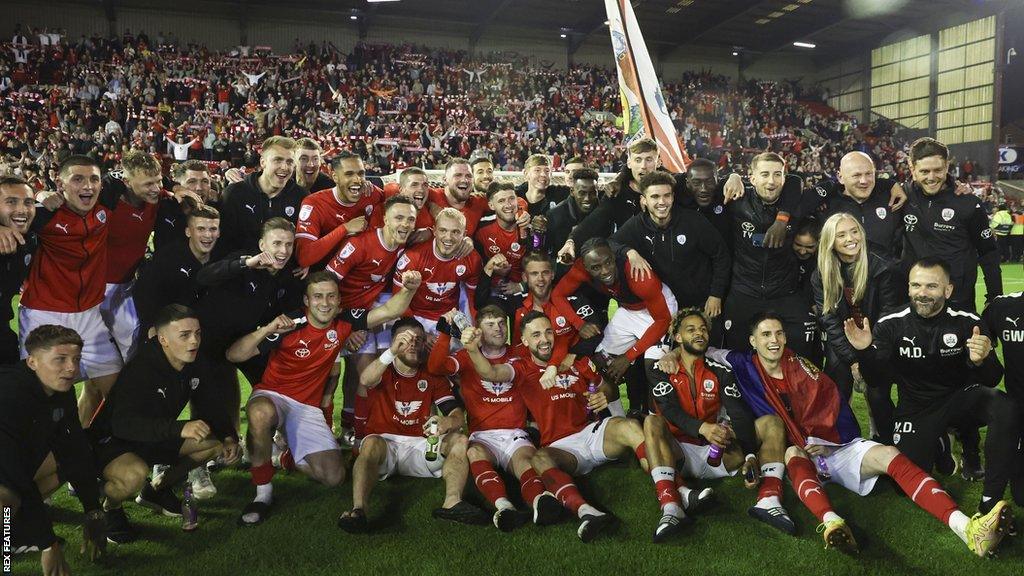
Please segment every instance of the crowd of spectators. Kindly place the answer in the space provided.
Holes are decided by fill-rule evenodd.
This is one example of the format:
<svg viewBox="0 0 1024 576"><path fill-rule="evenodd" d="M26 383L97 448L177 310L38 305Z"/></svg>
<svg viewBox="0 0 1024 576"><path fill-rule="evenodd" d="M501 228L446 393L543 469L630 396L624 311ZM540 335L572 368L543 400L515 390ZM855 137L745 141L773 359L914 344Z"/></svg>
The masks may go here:
<svg viewBox="0 0 1024 576"><path fill-rule="evenodd" d="M23 30L19 25L0 60L0 171L18 171L39 188L53 187L54 165L71 153L95 155L107 170L116 166L122 154L131 147L152 150L170 161L196 158L218 164L220 169L258 164L258 142L273 134L315 138L329 152L349 147L364 157L371 173L389 174L409 165L435 169L453 156L468 157L474 150L488 149L499 170L519 170L527 156L539 152L553 155L555 170L567 158L580 155L602 172L618 171L624 156L615 69L577 65L565 71L551 63L507 53L469 56L466 52L407 45L358 45L348 54L330 44L296 44L291 55L277 55L258 45L220 53L170 37L125 31L121 37L69 37L61 30ZM709 157L723 168L743 168L750 155L767 149L783 154L793 171L809 173L834 172L843 153L857 148L873 154L880 169L905 177L905 146L889 125L862 126L822 104L819 91L794 82L736 81L705 71L662 80L666 103L688 157Z"/></svg>

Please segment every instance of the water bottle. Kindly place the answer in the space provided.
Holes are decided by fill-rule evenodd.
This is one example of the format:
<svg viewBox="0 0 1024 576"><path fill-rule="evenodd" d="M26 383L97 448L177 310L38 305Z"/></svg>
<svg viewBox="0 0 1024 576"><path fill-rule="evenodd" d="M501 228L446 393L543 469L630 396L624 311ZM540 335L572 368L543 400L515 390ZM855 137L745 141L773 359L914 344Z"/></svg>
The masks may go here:
<svg viewBox="0 0 1024 576"><path fill-rule="evenodd" d="M547 220L543 215L534 216L534 225L531 229L531 246L534 251L544 248Z"/></svg>
<svg viewBox="0 0 1024 576"><path fill-rule="evenodd" d="M820 456L816 456L816 461L818 472L818 476L820 481L825 481L830 480L831 476L826 460L824 456L818 455Z"/></svg>
<svg viewBox="0 0 1024 576"><path fill-rule="evenodd" d="M439 453L440 440L437 434L438 427L436 419L432 418L428 424L427 447L425 453L425 458L428 462L432 462L436 461Z"/></svg>
<svg viewBox="0 0 1024 576"><path fill-rule="evenodd" d="M531 235L531 244L533 250L540 250L544 245L545 238L545 234L542 232L533 231Z"/></svg>
<svg viewBox="0 0 1024 576"><path fill-rule="evenodd" d="M198 506L193 494L191 483L187 479L183 488L182 510L182 531L189 532L196 530L198 526Z"/></svg>
<svg viewBox="0 0 1024 576"><path fill-rule="evenodd" d="M706 463L712 467L717 467L721 465L724 450L720 447L714 444L710 444ZM718 424L727 428L731 428L730 420L726 417L723 417L718 420Z"/></svg>
<svg viewBox="0 0 1024 576"><path fill-rule="evenodd" d="M598 390L598 384L592 381L588 383L587 389L588 395L594 395ZM588 418L592 415L592 410L589 406L589 401L587 406L586 411Z"/></svg>

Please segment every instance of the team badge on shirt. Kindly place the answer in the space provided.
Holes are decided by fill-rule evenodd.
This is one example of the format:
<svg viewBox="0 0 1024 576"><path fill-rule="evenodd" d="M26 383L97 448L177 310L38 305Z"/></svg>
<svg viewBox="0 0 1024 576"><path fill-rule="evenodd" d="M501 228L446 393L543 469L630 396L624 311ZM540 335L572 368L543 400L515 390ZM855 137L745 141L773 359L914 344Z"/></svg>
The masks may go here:
<svg viewBox="0 0 1024 576"><path fill-rule="evenodd" d="M955 213L954 209L948 208L944 208L941 213L941 217L946 221L950 221L954 217Z"/></svg>
<svg viewBox="0 0 1024 576"><path fill-rule="evenodd" d="M703 387L706 392L711 392L714 388L714 381L710 379L705 379L703 382Z"/></svg>
<svg viewBox="0 0 1024 576"><path fill-rule="evenodd" d="M510 247L513 252L517 252L520 250L521 246L518 242L513 242L510 246Z"/></svg>
<svg viewBox="0 0 1024 576"><path fill-rule="evenodd" d="M293 216L295 212L295 208L292 206L287 206L285 209L285 215L289 217Z"/></svg>
<svg viewBox="0 0 1024 576"><path fill-rule="evenodd" d="M566 324L566 319L562 316L557 316L555 320L556 325L560 328L564 327Z"/></svg>
<svg viewBox="0 0 1024 576"><path fill-rule="evenodd" d="M462 276L466 272L466 268L464 265L460 264L455 269L455 271L458 276Z"/></svg>
<svg viewBox="0 0 1024 576"><path fill-rule="evenodd" d="M677 242L681 245L685 244L687 240L687 238L685 234L681 234L676 237Z"/></svg>
<svg viewBox="0 0 1024 576"><path fill-rule="evenodd" d="M886 208L884 207L877 207L876 210L876 215L877 215L879 219L885 219L888 213Z"/></svg>
<svg viewBox="0 0 1024 576"><path fill-rule="evenodd" d="M332 329L326 333L326 338L332 343L337 341L338 337L336 330Z"/></svg>
<svg viewBox="0 0 1024 576"><path fill-rule="evenodd" d="M196 390L198 387L200 383L200 379L198 378L192 378L190 381L190 386L192 390Z"/></svg>
<svg viewBox="0 0 1024 576"><path fill-rule="evenodd" d="M428 382L424 379L422 379L417 382L417 388L420 392L424 392L426 391L428 387Z"/></svg>
<svg viewBox="0 0 1024 576"><path fill-rule="evenodd" d="M952 333L948 333L943 335L943 343L948 347L953 347L957 345L958 339L956 335Z"/></svg>

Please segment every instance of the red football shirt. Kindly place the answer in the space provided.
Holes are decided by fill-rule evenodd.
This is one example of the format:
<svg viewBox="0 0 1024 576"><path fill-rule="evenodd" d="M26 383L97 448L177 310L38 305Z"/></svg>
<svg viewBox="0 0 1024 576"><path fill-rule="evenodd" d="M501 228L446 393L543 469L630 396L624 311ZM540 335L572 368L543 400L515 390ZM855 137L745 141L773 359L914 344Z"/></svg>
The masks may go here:
<svg viewBox="0 0 1024 576"><path fill-rule="evenodd" d="M379 384L369 390L369 409L366 430L367 434L391 434L418 437L423 437L422 427L431 416L433 405L439 405L446 401L454 400L454 393L447 379L429 373L424 365L412 375L400 374L393 364L385 371Z"/></svg>
<svg viewBox="0 0 1024 576"><path fill-rule="evenodd" d="M458 210L466 216L466 235L470 237L474 236L481 218L488 212L489 208L486 198L473 193L462 208ZM444 190L431 188L428 197L429 202L435 205L438 209L450 206Z"/></svg>
<svg viewBox="0 0 1024 576"><path fill-rule="evenodd" d="M37 229L39 245L36 253L33 257L20 304L31 309L68 313L83 312L101 303L104 298L108 255L107 242L109 231L108 220L111 214L110 209L98 202L86 216L80 216L65 205L57 209L49 220L45 220L45 209L37 210L36 222L41 223Z"/></svg>
<svg viewBox="0 0 1024 576"><path fill-rule="evenodd" d="M139 207L135 207L122 197L115 208L110 214L108 240L108 254L105 278L106 283L120 284L130 281L134 276L135 272L145 255L155 224L159 205L144 203Z"/></svg>
<svg viewBox="0 0 1024 576"><path fill-rule="evenodd" d="M385 287L396 262L405 250L403 246L390 251L384 245L382 229L370 229L347 240L332 261L328 264L327 269L338 277L341 296L341 307L346 308L372 308Z"/></svg>
<svg viewBox="0 0 1024 576"><path fill-rule="evenodd" d="M471 317L475 317L475 307L473 303L477 282L482 267L479 255L474 251L464 257L445 259L437 254L434 241L419 244L406 251L397 263L394 285L401 288L400 273L407 271L420 271L422 278L422 283L414 296L407 313L436 321L453 308L468 308ZM467 303L465 307L459 306L464 294Z"/></svg>
<svg viewBox="0 0 1024 576"><path fill-rule="evenodd" d="M522 260L527 250L526 241L520 239L518 225L510 231L505 230L495 221L480 228L475 235L475 239L482 247L487 260L500 253L504 255L510 264L510 270L506 278L509 282L520 282L522 278Z"/></svg>
<svg viewBox="0 0 1024 576"><path fill-rule="evenodd" d="M453 355L448 355L451 337L444 333L439 333L437 341L431 351L428 368L433 373L444 376L453 376L458 374L460 378L460 395L467 411L470 431L506 429L522 429L526 422L526 407L521 395L514 387L514 382L497 382L483 381L473 367L472 361L465 349L460 349ZM486 358L494 365L510 362L516 355L511 347L506 347L500 356Z"/></svg>
<svg viewBox="0 0 1024 576"><path fill-rule="evenodd" d="M319 407L323 394L327 378L342 346L352 332L366 330L367 309L349 309L343 311L333 323L322 329L315 328L303 317L296 319L297 329L287 334L273 335L260 344L261 352L269 352L267 366L261 380L253 389L273 391L308 405Z"/></svg>
<svg viewBox="0 0 1024 576"><path fill-rule="evenodd" d="M325 267L329 259L330 254L336 250L346 237L346 231L341 229L346 222L365 215L369 224L376 213L383 211L384 193L375 186L367 189L357 202L349 204L341 201L336 187L315 192L304 198L301 204L295 235L297 261L301 267L312 266L319 269Z"/></svg>
<svg viewBox="0 0 1024 576"><path fill-rule="evenodd" d="M525 355L515 359L511 364L515 372L514 385L522 396L529 411L538 424L541 434L541 445L546 446L560 439L580 431L590 420L586 409L587 403L584 394L591 382L600 385L601 378L596 372L596 368L588 358L580 358L567 370L558 374L556 385L547 391L541 387L540 380L544 367L538 366L532 359L527 351Z"/></svg>

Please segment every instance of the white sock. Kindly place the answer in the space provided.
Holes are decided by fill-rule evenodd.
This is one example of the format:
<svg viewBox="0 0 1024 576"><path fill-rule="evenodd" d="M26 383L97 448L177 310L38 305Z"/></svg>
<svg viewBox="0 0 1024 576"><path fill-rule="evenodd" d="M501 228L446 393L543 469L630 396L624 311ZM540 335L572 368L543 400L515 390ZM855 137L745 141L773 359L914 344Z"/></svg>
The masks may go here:
<svg viewBox="0 0 1024 576"><path fill-rule="evenodd" d="M608 409L612 416L617 416L621 417L625 416L625 411L622 405L621 399L617 399L608 403Z"/></svg>
<svg viewBox="0 0 1024 576"><path fill-rule="evenodd" d="M764 477L773 477L781 480L783 478L784 470L784 465L780 462L771 462L761 465L761 475Z"/></svg>
<svg viewBox="0 0 1024 576"><path fill-rule="evenodd" d="M510 501L506 498L503 497L496 500L495 505L498 510L509 509L514 509L514 507Z"/></svg>
<svg viewBox="0 0 1024 576"><path fill-rule="evenodd" d="M598 516L602 516L605 514L592 506L588 504L582 504L578 510L578 517L581 518L586 515Z"/></svg>
<svg viewBox="0 0 1024 576"><path fill-rule="evenodd" d="M691 492L690 488L686 486L679 486L677 489L680 494L682 501L685 505L688 501L689 496Z"/></svg>
<svg viewBox="0 0 1024 576"><path fill-rule="evenodd" d="M669 466L658 466L651 469L652 480L656 483L660 481L666 481L664 480L675 482L675 469Z"/></svg>
<svg viewBox="0 0 1024 576"><path fill-rule="evenodd" d="M966 528L969 521L968 516L958 509L949 516L948 525L955 534L967 544Z"/></svg>
<svg viewBox="0 0 1024 576"><path fill-rule="evenodd" d="M770 497L761 498L756 502L755 507L762 509L769 509L782 506L781 502L777 496L768 496Z"/></svg>
<svg viewBox="0 0 1024 576"><path fill-rule="evenodd" d="M266 483L268 484L256 485L256 496L253 501L263 502L261 503L270 504L272 501L272 483Z"/></svg>
<svg viewBox="0 0 1024 576"><path fill-rule="evenodd" d="M839 515L832 511L824 513L823 522L828 522L837 521L842 519Z"/></svg>
<svg viewBox="0 0 1024 576"><path fill-rule="evenodd" d="M673 503L669 503L662 506L662 510L663 514L674 516L678 518L685 518L685 513L682 507L677 504Z"/></svg>

